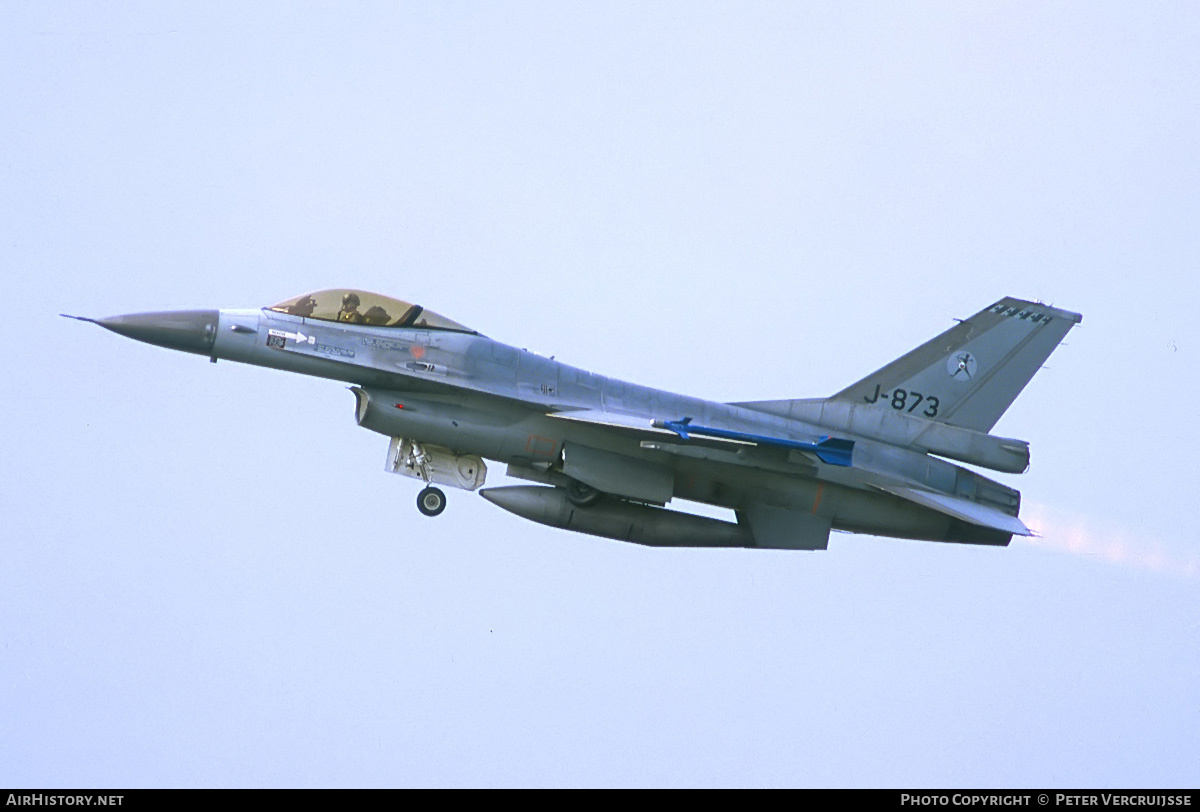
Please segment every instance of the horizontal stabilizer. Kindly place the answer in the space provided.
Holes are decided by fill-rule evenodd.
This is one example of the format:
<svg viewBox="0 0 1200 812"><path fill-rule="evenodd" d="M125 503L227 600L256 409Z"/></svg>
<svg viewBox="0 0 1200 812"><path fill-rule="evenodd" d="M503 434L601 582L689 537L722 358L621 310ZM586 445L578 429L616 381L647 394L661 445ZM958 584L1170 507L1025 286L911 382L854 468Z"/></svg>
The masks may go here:
<svg viewBox="0 0 1200 812"><path fill-rule="evenodd" d="M947 494L929 491L892 483L873 483L878 489L968 523L1017 535L1032 536L1033 532L1016 517L990 506Z"/></svg>

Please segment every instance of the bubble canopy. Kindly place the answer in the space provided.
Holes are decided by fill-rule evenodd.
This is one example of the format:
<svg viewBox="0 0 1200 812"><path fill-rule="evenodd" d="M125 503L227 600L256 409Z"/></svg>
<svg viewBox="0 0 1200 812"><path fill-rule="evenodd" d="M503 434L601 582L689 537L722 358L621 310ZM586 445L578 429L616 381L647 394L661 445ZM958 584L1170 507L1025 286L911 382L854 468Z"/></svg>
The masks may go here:
<svg viewBox="0 0 1200 812"><path fill-rule="evenodd" d="M354 289L329 289L293 297L266 308L273 311L319 320L387 327L445 330L471 333L475 331L418 305L378 294Z"/></svg>

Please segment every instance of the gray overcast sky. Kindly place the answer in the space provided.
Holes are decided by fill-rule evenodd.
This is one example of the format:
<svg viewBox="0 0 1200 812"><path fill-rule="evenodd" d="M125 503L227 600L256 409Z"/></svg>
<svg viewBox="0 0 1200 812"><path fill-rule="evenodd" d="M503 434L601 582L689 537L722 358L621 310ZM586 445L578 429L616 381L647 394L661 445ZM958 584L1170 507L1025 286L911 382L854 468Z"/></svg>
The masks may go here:
<svg viewBox="0 0 1200 812"><path fill-rule="evenodd" d="M1196 786L1200 781L1200 541L1196 527L1200 182L1200 13L1194 3L276 3L4 3L0 7L0 263L9 296L0 463L0 785L712 785ZM1043 538L996 550L835 534L826 554L645 549L529 524L461 491L436 521L414 511L415 483L382 472L387 440L354 426L351 395L337 384L169 352L57 317L193 307L248 307L336 285L413 299L496 338L609 375L722 401L828 395L1004 295L1038 298L1086 316L995 430L1032 441L1033 467L1013 483Z"/></svg>

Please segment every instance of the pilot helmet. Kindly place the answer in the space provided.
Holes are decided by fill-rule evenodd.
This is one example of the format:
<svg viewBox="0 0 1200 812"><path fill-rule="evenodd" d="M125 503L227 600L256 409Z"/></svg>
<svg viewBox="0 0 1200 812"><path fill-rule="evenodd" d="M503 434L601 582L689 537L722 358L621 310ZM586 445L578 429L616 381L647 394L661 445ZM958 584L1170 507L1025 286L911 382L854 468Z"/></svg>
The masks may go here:
<svg viewBox="0 0 1200 812"><path fill-rule="evenodd" d="M343 297L342 304L343 308L357 308L360 303L360 298L356 293L350 292Z"/></svg>

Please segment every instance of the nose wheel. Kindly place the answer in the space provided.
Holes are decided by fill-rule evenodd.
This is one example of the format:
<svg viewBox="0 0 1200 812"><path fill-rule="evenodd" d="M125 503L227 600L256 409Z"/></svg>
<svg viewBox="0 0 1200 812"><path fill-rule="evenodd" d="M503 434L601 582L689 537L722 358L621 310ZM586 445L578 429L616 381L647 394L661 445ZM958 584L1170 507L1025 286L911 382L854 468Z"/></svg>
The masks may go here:
<svg viewBox="0 0 1200 812"><path fill-rule="evenodd" d="M435 487L428 486L419 493L417 499L417 505L419 512L426 516L433 517L440 515L446 508L447 500L444 492Z"/></svg>

